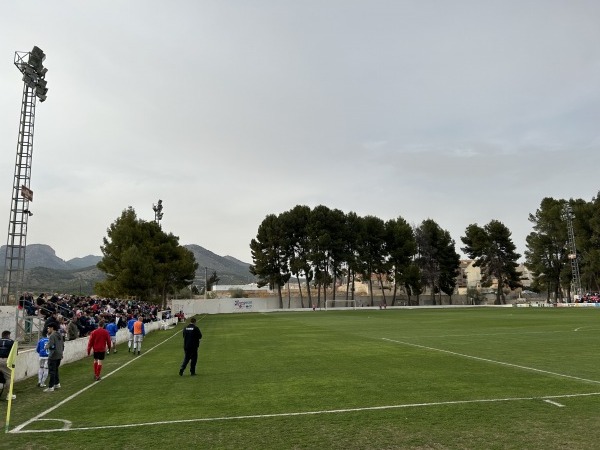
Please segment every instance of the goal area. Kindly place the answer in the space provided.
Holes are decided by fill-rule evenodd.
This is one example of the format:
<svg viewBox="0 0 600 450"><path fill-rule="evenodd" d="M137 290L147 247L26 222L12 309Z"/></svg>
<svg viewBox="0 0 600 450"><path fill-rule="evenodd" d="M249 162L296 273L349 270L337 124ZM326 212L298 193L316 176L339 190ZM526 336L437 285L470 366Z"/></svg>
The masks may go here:
<svg viewBox="0 0 600 450"><path fill-rule="evenodd" d="M328 299L324 301L325 310L332 309L356 309L356 300L342 298L344 299Z"/></svg>

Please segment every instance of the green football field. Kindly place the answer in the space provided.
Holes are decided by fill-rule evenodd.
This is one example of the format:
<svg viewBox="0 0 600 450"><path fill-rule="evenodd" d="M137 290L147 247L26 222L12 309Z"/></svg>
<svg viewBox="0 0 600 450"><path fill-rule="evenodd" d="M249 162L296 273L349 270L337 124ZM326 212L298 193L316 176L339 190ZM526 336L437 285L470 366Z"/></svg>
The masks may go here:
<svg viewBox="0 0 600 450"><path fill-rule="evenodd" d="M181 327L152 333L146 337L140 357L128 353L125 345L106 359L101 382L93 382L92 358L61 366L61 389L53 393L42 393L34 377L16 384L8 433L0 437L0 448L15 449L107 449L174 448L239 449L583 449L598 448L598 417L600 409L600 379L598 360L600 352L600 308L460 308L448 309L365 310L288 312L196 316L204 337L199 350L198 377L177 374L183 356ZM4 431L7 401L0 402L1 424Z"/></svg>

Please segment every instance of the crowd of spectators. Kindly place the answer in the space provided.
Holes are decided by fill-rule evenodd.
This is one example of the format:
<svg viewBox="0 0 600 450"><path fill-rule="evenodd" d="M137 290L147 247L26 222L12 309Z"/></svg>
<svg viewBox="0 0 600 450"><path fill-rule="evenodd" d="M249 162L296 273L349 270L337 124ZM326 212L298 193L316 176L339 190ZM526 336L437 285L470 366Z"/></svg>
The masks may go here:
<svg viewBox="0 0 600 450"><path fill-rule="evenodd" d="M108 323L115 322L119 328L125 328L131 318L142 316L145 323L163 319L158 317L159 311L158 305L133 299L124 300L120 299L100 298L93 296L62 295L56 294L40 294L36 296L30 293L24 293L19 299L19 309L23 310L26 317L37 317L44 322L43 335L49 323L56 322L60 327L59 331L69 340L87 336L97 327L101 319Z"/></svg>
<svg viewBox="0 0 600 450"><path fill-rule="evenodd" d="M599 303L600 301L600 294L596 292L592 293L587 293L580 299L576 300L576 302L581 303Z"/></svg>

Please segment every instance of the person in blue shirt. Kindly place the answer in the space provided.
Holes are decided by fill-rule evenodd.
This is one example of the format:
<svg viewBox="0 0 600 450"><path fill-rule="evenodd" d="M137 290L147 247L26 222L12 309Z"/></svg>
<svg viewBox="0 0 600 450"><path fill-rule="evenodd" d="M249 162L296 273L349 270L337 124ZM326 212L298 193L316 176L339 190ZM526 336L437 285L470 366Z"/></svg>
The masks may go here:
<svg viewBox="0 0 600 450"><path fill-rule="evenodd" d="M133 343L134 338L133 329L134 324L137 320L134 315L128 320L127 325L127 327L129 331L128 338L128 352L131 352L132 349L134 344ZM135 354L135 349L134 352Z"/></svg>
<svg viewBox="0 0 600 450"><path fill-rule="evenodd" d="M36 350L39 356L38 382L37 387L46 387L45 383L48 376L48 355L47 348L48 338L44 335L38 342Z"/></svg>
<svg viewBox="0 0 600 450"><path fill-rule="evenodd" d="M115 319L112 319L105 327L105 328L109 333L111 340L112 345L113 353L117 353L117 347L116 349L117 339L117 335L118 327L115 321Z"/></svg>

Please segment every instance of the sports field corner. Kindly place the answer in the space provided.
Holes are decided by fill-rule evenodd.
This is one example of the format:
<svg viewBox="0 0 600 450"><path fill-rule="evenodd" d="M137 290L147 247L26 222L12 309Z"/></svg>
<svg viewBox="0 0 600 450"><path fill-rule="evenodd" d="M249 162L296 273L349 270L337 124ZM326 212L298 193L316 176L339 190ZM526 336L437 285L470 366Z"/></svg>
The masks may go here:
<svg viewBox="0 0 600 450"><path fill-rule="evenodd" d="M129 354L125 345L107 358L102 380L94 383L90 358L61 367L61 390L44 394L31 378L16 384L9 431L0 440L0 448L82 448L104 448L111 442L122 448L320 448L593 448L596 442L593 433L600 394L600 377L597 372L599 318L597 309L510 309L474 308L466 309L319 311L208 315L196 316L204 337L200 347L197 377L177 375L182 356L182 325L149 334L144 341L141 356ZM3 422L7 403L1 402Z"/></svg>

